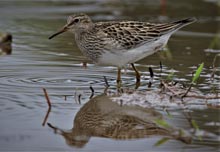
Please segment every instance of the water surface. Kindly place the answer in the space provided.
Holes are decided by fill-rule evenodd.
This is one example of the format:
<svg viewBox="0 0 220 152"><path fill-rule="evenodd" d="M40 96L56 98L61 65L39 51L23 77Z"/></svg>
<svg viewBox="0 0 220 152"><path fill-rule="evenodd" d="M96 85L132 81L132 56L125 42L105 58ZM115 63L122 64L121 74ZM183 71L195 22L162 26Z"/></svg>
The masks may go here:
<svg viewBox="0 0 220 152"><path fill-rule="evenodd" d="M43 93L42 88L46 88L53 105L47 121L56 126L65 130L73 129L73 121L77 112L88 101L91 94L90 85L94 88L95 92L94 96L102 94L105 88L104 76L108 79L111 89L115 90L115 81L117 70L115 67L109 67L95 66L90 61L86 69L82 67L82 62L87 61L76 46L72 34L66 33L52 40L48 40L49 36L65 24L67 16L74 13L83 12L91 16L93 20L97 21L116 20L136 20L156 22L160 22L171 21L193 16L197 18L197 22L182 29L174 34L171 38L168 44L168 51L155 54L142 60L137 63L137 68L142 72L142 84L138 90L146 90L150 76L147 68L152 67L155 73L153 88L158 87L160 75L165 77L174 70L174 79L188 84L191 80L192 73L200 63L204 62L205 66L197 88L205 94L214 89L219 92L220 75L219 58L216 61L216 71L214 81L210 81L213 58L218 54L220 49L219 38L219 26L220 22L219 9L219 1L198 0L177 2L173 0L167 1L152 1L148 0L136 1L129 0L123 1L116 1L112 0L104 1L97 0L87 1L46 1L0 1L0 30L4 32L10 32L13 36L13 50L12 55L0 57L0 142L0 150L3 151L71 151L69 150L97 151L175 151L180 148L183 151L217 151L219 148L219 125L220 121L219 114L219 109L208 108L204 106L201 108L195 104L191 111L192 116L198 124L200 129L212 133L213 136L203 137L203 142L196 139L189 145L183 143L175 140L171 140L160 146L157 147L153 145L162 137L154 136L149 138L145 138L128 140L117 140L109 138L97 137L91 137L89 141L83 147L79 148L68 145L63 137L53 133L52 129L46 125L42 126L43 121L47 111L47 104ZM169 121L175 126L188 130L191 129L182 113L184 111L176 107L171 109L171 113L174 117ZM133 71L128 67L122 78L125 87L134 88L135 84L135 76ZM160 106L155 108L166 117L166 115ZM160 60L163 65L163 72L160 74ZM81 97L81 104L77 103L79 94Z"/></svg>

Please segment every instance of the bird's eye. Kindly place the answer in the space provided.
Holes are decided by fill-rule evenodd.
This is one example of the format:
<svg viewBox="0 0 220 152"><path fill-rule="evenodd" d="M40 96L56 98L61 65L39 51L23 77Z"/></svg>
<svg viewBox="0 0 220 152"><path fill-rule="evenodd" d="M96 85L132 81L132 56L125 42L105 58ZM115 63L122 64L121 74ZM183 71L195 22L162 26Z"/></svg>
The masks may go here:
<svg viewBox="0 0 220 152"><path fill-rule="evenodd" d="M79 21L79 19L74 19L73 23L78 23Z"/></svg>
<svg viewBox="0 0 220 152"><path fill-rule="evenodd" d="M77 19L75 19L71 21L68 25L70 26L75 24L79 22L81 20Z"/></svg>

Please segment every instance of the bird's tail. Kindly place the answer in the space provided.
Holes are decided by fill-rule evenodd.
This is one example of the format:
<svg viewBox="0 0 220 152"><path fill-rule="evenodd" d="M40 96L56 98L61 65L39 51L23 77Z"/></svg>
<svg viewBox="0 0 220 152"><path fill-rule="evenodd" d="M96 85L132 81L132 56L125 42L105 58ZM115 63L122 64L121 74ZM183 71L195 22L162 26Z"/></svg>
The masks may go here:
<svg viewBox="0 0 220 152"><path fill-rule="evenodd" d="M156 27L156 29L158 29L161 33L165 34L169 33L171 34L181 28L196 21L196 18L188 18L186 19L185 19L169 23L162 24L158 24Z"/></svg>
<svg viewBox="0 0 220 152"><path fill-rule="evenodd" d="M188 18L181 20L170 23L173 24L177 26L182 27L192 23L196 21L196 18L192 17L194 18Z"/></svg>

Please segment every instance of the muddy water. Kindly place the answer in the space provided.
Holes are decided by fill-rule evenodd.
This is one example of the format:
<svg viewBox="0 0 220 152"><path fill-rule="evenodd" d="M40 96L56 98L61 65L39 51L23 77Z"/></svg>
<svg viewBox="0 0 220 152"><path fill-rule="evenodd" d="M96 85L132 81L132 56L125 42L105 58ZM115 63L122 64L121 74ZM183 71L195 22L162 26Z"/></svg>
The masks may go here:
<svg viewBox="0 0 220 152"><path fill-rule="evenodd" d="M155 75L153 86L156 88L160 78L159 75L165 77L174 70L174 79L186 83L190 83L192 72L202 61L206 64L199 85L196 87L205 94L214 88L219 92L220 66L216 63L217 69L214 81L210 81L211 66L215 55L219 53L220 46L219 41L219 26L220 22L219 9L219 2L215 1L198 0L177 2L173 0L169 1L116 1L112 0L104 1L70 1L0 1L0 30L6 32L13 34L13 51L11 56L0 56L0 151L22 151L26 150L47 151L65 151L69 150L100 151L141 151L175 151L180 148L183 151L217 151L219 147L219 109L211 109L191 103L192 108L190 112L202 131L206 131L213 136L203 137L202 141L195 139L192 144L188 145L176 140L171 140L160 146L153 146L162 137L154 136L149 138L145 138L125 140L118 140L111 138L105 138L98 136L90 138L83 146L79 147L69 144L62 135L54 134L53 130L46 125L42 126L47 110L47 104L42 89L46 87L53 105L48 117L47 121L53 125L66 130L73 128L73 121L80 108L84 106L89 100L91 94L90 85L94 88L95 92L94 96L100 95L105 90L105 83L103 76L107 78L112 90L115 90L115 81L117 70L115 67L108 67L96 66L89 62L87 69L82 67L82 62L87 61L82 55L76 46L72 35L67 33L51 41L47 38L66 22L66 17L71 14L81 12L88 13L95 21L106 20L148 20L152 22L158 22L175 20L187 17L195 16L199 21L182 29L175 34L170 40L166 52L162 52L151 56L138 62L137 67L142 73L142 84L138 90L147 90L146 86L150 78L148 70L149 65L153 68ZM190 130L190 128L180 108L176 107L171 109L173 117L170 121L174 126ZM135 79L133 71L128 67L123 76L123 83L125 87L134 88ZM159 61L163 62L163 71L160 73ZM161 108L156 107L161 114L166 115ZM81 104L77 103L80 95ZM215 62L219 64L219 59Z"/></svg>

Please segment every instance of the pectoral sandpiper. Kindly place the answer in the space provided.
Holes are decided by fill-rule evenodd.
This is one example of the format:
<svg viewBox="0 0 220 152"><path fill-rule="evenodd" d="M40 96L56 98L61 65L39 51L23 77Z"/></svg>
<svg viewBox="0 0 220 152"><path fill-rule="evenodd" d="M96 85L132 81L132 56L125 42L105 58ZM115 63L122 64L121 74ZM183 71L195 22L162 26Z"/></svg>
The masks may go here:
<svg viewBox="0 0 220 152"><path fill-rule="evenodd" d="M121 140L135 139L144 138L155 136L161 136L166 138L179 140L185 143L190 143L192 138L188 135L186 135L184 130L181 130L183 134L180 134L178 129L173 126L167 127L160 126L157 122L159 120L164 120L161 113L150 107L146 107L130 105L121 105L112 100L111 96L109 96L102 94L90 99L89 101L82 106L75 116L74 121L74 125L72 129L67 131L67 130L60 129L48 123L48 126L53 129L55 133L62 135L65 139L67 144L71 146L84 147L89 141L91 137L101 137L114 139Z"/></svg>
<svg viewBox="0 0 220 152"><path fill-rule="evenodd" d="M98 22L94 23L88 15L84 14L78 14L76 15L68 16L67 23L61 30L49 37L51 39L56 36L66 31L70 31L74 33L76 42L78 46L84 55L95 63L101 65L105 65L118 66L117 84L121 84L121 68L127 64L131 64L136 74L136 82L140 82L140 75L138 71L135 67L133 63L146 57L156 52L162 48L167 44L168 40L173 33L179 29L195 21L195 18L189 18L169 23L153 23L134 21L120 21Z"/></svg>

